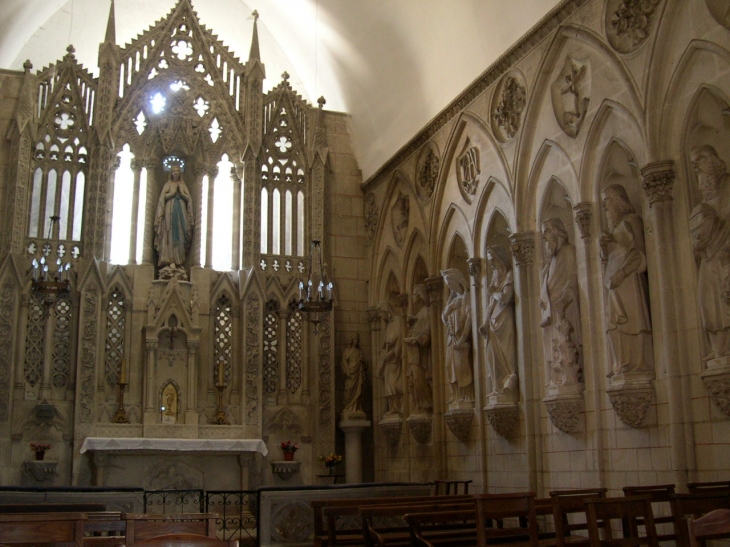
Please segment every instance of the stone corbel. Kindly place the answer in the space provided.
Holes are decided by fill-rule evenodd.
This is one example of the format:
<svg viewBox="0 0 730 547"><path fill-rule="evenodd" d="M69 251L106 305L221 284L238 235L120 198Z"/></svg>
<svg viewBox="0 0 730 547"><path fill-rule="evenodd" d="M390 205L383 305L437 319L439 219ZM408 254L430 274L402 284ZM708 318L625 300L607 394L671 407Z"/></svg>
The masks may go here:
<svg viewBox="0 0 730 547"><path fill-rule="evenodd" d="M502 437L507 438L513 438L518 431L519 419L519 408L517 402L503 403L489 404L483 409L488 421L495 432Z"/></svg>
<svg viewBox="0 0 730 547"><path fill-rule="evenodd" d="M36 461L32 460L23 462L23 472L27 475L32 477L36 483L42 483L52 481L55 475L58 475L57 466L58 468L58 462L54 461Z"/></svg>
<svg viewBox="0 0 730 547"><path fill-rule="evenodd" d="M702 373L701 377L712 400L727 417L730 417L730 357L723 357L709 362L706 370Z"/></svg>
<svg viewBox="0 0 730 547"><path fill-rule="evenodd" d="M649 408L654 401L654 389L651 375L639 373L629 373L625 374L618 374L610 378L610 385L607 391L612 405L619 419L625 424L633 428L638 428L653 424L645 423L646 414Z"/></svg>
<svg viewBox="0 0 730 547"><path fill-rule="evenodd" d="M431 435L433 417L429 414L410 415L406 420L406 422L409 426L411 434L418 444L425 444L428 442Z"/></svg>
<svg viewBox="0 0 730 547"><path fill-rule="evenodd" d="M276 474L283 480L287 480L296 473L298 473L300 469L301 462L297 461L274 461L276 462L271 462L272 472Z"/></svg>
<svg viewBox="0 0 730 547"><path fill-rule="evenodd" d="M469 439L471 431L471 427L474 417L474 413L473 409L451 409L444 414L447 426L457 439L464 443Z"/></svg>
<svg viewBox="0 0 730 547"><path fill-rule="evenodd" d="M571 434L578 433L585 430L585 406L582 391L582 389L577 389L572 392L568 392L564 389L556 393L548 392L548 396L542 400L545 405L550 419L554 426L566 433ZM581 383L580 388L583 387Z"/></svg>
<svg viewBox="0 0 730 547"><path fill-rule="evenodd" d="M395 446L400 439L403 423L401 416L388 416L378 423L380 429L383 434L388 445Z"/></svg>

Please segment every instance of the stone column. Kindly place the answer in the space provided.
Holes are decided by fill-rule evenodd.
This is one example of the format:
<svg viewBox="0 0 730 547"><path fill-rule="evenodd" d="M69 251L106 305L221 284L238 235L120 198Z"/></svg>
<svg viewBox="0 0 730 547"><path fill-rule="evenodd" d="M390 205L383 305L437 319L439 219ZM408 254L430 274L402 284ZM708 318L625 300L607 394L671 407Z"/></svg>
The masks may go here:
<svg viewBox="0 0 730 547"><path fill-rule="evenodd" d="M156 373L156 364L155 360L158 344L158 340L149 340L146 342L147 360L146 367L147 373L145 379L145 391L146 397L145 412L151 412L156 413L159 409L157 407L155 383Z"/></svg>
<svg viewBox="0 0 730 547"><path fill-rule="evenodd" d="M674 481L679 491L685 490L688 479L688 454L694 446L691 424L687 423L689 404L687 397L690 395L683 392L682 380L683 373L680 353L677 343L680 338L676 321L678 311L673 276L678 260L675 244L678 239L674 231L673 204L674 163L670 160L648 164L641 169L643 185L650 207L647 213L647 221L654 228L653 237L647 239L647 246L652 245L656 260L656 269L659 288L651 292L661 297L652 301L653 315L659 319L658 331L662 333L663 345L654 348L655 362L663 364L667 371L669 426L669 442L672 460L671 465L674 475Z"/></svg>
<svg viewBox="0 0 730 547"><path fill-rule="evenodd" d="M137 248L137 236L139 216L140 182L141 174L141 170L144 165L143 161L132 158L131 163L131 167L133 171L133 188L132 205L130 229L129 255L128 260L130 264L136 264Z"/></svg>
<svg viewBox="0 0 730 547"><path fill-rule="evenodd" d="M144 160L144 166L147 172L146 194L139 199L145 199L145 215L143 245L143 257L142 262L145 264L153 264L154 260L154 225L156 209L156 195L157 189L155 186L155 173L160 161L156 158L149 158Z"/></svg>
<svg viewBox="0 0 730 547"><path fill-rule="evenodd" d="M371 427L371 422L367 420L342 420L338 425L341 430L345 433L345 453L346 475L346 483L351 484L362 483L362 434L365 429Z"/></svg>
<svg viewBox="0 0 730 547"><path fill-rule="evenodd" d="M446 409L445 382L444 366L445 352L443 336L444 328L441 318L441 314L443 306L443 290L444 284L442 276L438 275L424 279L429 295L431 333L432 381L433 406L434 416L442 415ZM435 447L434 454L434 476L446 479L447 471L447 450L445 420L441 419L434 419L432 436Z"/></svg>
<svg viewBox="0 0 730 547"><path fill-rule="evenodd" d="M116 172L120 166L120 160L118 156L116 156L108 169L108 190L106 193L100 192L101 199L105 199L104 211L113 211L113 202L114 190L116 182L115 178ZM114 215L107 214L105 221L104 257L104 261L110 262L111 244L112 216ZM57 231L57 226L53 228Z"/></svg>
<svg viewBox="0 0 730 547"><path fill-rule="evenodd" d="M534 378L539 376L536 369L536 356L540 353L535 351L538 337L530 335L536 331L538 322L534 316L535 301L539 293L533 284L536 279L533 264L535 237L535 232L523 232L510 235L511 249L516 267L514 274L515 291L519 303L515 310L517 331L519 340L517 345L519 378L524 398L525 418L525 439L528 480L528 490L537 492L540 484L538 477L541 471L541 457L539 413L536 407L540 404L541 396L537 393Z"/></svg>
<svg viewBox="0 0 730 547"><path fill-rule="evenodd" d="M25 342L29 309L30 298L30 294L26 293L21 293L20 298L20 310L18 323L19 327L17 330L17 353L18 357L15 370L15 382L14 386L15 390L15 399L24 399L24 382Z"/></svg>
<svg viewBox="0 0 730 547"><path fill-rule="evenodd" d="M232 258L231 269L235 271L240 269L241 231L241 214L242 210L241 203L241 196L242 182L239 173L239 166L235 166L231 168L231 177L233 185L233 231L231 256Z"/></svg>
<svg viewBox="0 0 730 547"><path fill-rule="evenodd" d="M207 208L206 195L203 195L203 186L202 182L206 172L205 168L197 164L194 169L195 184L195 191L194 198L195 202L194 211L195 223L193 235L193 241L191 251L193 255L193 260L192 264L197 267L201 266L201 243L203 208Z"/></svg>
<svg viewBox="0 0 730 547"><path fill-rule="evenodd" d="M206 247L205 268L212 268L212 257L213 235L214 195L215 179L218 174L218 170L217 166L208 167L208 180L207 213L207 224Z"/></svg>

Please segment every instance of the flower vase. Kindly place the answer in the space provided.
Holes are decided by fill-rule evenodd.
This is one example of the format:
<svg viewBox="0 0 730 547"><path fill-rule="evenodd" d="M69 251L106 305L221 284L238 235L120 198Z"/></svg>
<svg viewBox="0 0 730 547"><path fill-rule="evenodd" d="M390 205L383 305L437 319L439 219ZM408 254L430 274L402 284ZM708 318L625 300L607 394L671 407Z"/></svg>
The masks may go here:
<svg viewBox="0 0 730 547"><path fill-rule="evenodd" d="M35 451L35 460L38 461L42 461L44 460L45 452L46 451Z"/></svg>
<svg viewBox="0 0 730 547"><path fill-rule="evenodd" d="M328 466L328 472L329 476L331 476L335 475L335 466Z"/></svg>
<svg viewBox="0 0 730 547"><path fill-rule="evenodd" d="M284 457L284 461L293 461L295 452L293 451L284 451L283 453Z"/></svg>

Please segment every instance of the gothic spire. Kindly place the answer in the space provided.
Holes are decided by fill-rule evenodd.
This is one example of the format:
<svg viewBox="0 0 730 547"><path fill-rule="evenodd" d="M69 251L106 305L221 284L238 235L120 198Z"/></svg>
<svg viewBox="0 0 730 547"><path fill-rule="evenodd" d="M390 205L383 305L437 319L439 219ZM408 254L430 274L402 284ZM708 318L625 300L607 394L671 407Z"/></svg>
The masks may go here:
<svg viewBox="0 0 730 547"><path fill-rule="evenodd" d="M260 61L260 54L258 34L257 27L257 21L259 17L258 11L254 10L252 14L254 20L252 41L250 51L249 57L249 61Z"/></svg>
<svg viewBox="0 0 730 547"><path fill-rule="evenodd" d="M111 2L107 25L106 30L105 39L105 43L109 43L116 44L115 21L115 7L114 0L111 0Z"/></svg>

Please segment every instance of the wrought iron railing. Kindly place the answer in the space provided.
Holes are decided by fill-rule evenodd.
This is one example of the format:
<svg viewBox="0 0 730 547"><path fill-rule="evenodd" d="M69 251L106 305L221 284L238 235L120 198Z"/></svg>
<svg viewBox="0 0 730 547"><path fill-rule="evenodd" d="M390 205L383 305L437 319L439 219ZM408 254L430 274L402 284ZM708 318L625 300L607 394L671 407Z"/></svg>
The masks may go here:
<svg viewBox="0 0 730 547"><path fill-rule="evenodd" d="M188 490L157 490L144 492L144 504L147 513L154 514L201 513L214 513L220 516L216 519L217 533L218 537L225 540L238 539L242 547L257 545L257 530L259 510L259 493L255 491L206 491L198 489Z"/></svg>

